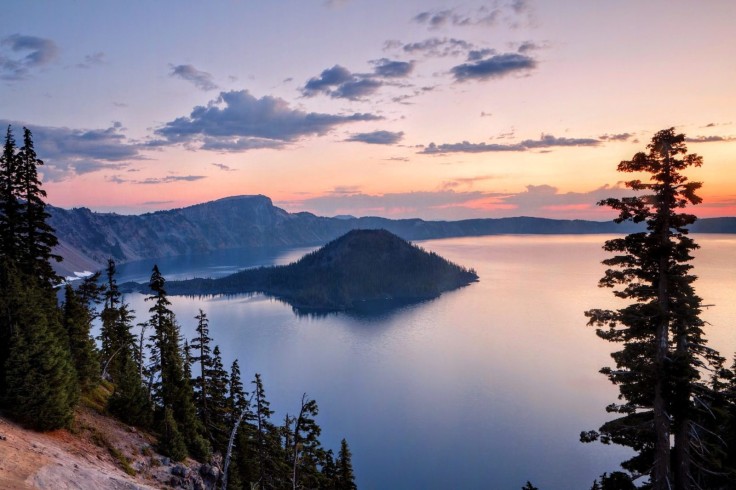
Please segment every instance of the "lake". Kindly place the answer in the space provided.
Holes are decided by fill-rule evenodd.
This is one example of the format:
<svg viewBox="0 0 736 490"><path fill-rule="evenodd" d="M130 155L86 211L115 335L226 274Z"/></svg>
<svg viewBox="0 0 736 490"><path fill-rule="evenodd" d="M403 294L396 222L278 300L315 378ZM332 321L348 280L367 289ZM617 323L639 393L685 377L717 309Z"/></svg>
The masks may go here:
<svg viewBox="0 0 736 490"><path fill-rule="evenodd" d="M588 489L599 474L616 470L628 453L623 447L579 443L579 432L598 428L608 417L603 408L616 399L617 391L597 370L609 364L612 346L597 337L582 313L587 309L620 306L609 290L597 288L606 254L601 248L606 235L567 236L491 236L424 241L417 244L478 272L481 281L427 302L369 315L333 314L321 317L298 315L287 304L259 295L244 297L170 298L184 337L193 338L198 308L204 309L210 320L210 333L220 347L227 367L238 357L245 383L259 371L275 413L274 422L280 423L285 412L296 413L303 391L318 402L323 445L337 452L342 437L350 443L359 489L520 489L528 479L543 490ZM702 248L694 261L698 293L710 307L703 312L711 345L731 360L736 346L736 303L733 298L736 258L736 235L693 235ZM170 279L223 275L249 266L289 263L312 249L291 249L251 254L241 251L157 261L163 275ZM119 282L148 279L153 262L121 265ZM138 293L125 296L143 322L149 306Z"/></svg>

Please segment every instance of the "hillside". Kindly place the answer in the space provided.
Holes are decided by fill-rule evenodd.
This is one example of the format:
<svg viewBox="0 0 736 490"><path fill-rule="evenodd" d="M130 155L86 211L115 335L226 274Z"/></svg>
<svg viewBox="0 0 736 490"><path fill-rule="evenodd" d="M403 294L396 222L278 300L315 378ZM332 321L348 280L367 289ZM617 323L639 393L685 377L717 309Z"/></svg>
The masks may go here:
<svg viewBox="0 0 736 490"><path fill-rule="evenodd" d="M354 229L385 229L407 240L420 240L453 237L504 234L563 234L628 233L635 229L629 224L618 225L610 221L562 220L526 217L448 221L427 221L419 219L394 220L377 217L320 217L307 212L291 213L275 206L267 196L256 195L231 197L178 209L130 216L108 213L95 213L86 208L65 209L49 206L50 220L60 241L57 251L66 260L58 266L61 273L67 275L77 271L101 269L110 256L119 263L157 257L206 253L218 250L251 247L304 246L324 244ZM693 232L736 233L736 218L701 219L692 228Z"/></svg>
<svg viewBox="0 0 736 490"><path fill-rule="evenodd" d="M154 439L149 435L102 414L89 407L82 406L77 409L72 429L43 433L27 430L0 415L0 487L4 490L26 490L31 488L45 490L73 489L82 490L116 489L121 490L151 490L163 488L185 489L190 488L213 489L215 468L188 460L184 463L174 463L152 450Z"/></svg>
<svg viewBox="0 0 736 490"><path fill-rule="evenodd" d="M299 308L323 310L339 310L352 309L364 302L408 302L438 297L442 292L462 287L478 279L475 273L452 263L433 253L429 253L384 230L353 230L290 265L250 269L219 279L197 279L167 282L167 290L170 295L233 294L260 292L281 298Z"/></svg>

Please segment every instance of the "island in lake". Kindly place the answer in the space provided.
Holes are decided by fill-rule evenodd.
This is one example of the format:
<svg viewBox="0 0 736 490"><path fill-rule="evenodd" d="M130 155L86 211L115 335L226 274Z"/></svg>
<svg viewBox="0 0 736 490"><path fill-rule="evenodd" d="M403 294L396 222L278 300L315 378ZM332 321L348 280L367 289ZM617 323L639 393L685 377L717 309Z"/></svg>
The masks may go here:
<svg viewBox="0 0 736 490"><path fill-rule="evenodd" d="M205 295L262 293L282 299L297 308L330 311L355 309L366 303L391 303L402 304L435 298L443 292L465 286L479 279L475 271L455 264L432 252L428 252L385 230L353 230L289 265L247 269L219 279L198 278L167 283L167 292L171 295ZM125 289L145 292L147 285L126 282Z"/></svg>

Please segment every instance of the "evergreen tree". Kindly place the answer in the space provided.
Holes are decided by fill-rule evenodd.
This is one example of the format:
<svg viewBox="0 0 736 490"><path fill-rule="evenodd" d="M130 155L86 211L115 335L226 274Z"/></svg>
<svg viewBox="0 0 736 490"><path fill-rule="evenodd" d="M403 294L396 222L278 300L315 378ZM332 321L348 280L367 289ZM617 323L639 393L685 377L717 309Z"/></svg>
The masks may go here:
<svg viewBox="0 0 736 490"><path fill-rule="evenodd" d="M83 388L87 388L98 382L100 378L99 363L99 357L94 340L90 335L91 326L94 315L91 304L86 303L82 291L76 291L68 283L65 287L65 297L63 309L63 322L66 332L70 351L76 370L78 381Z"/></svg>
<svg viewBox="0 0 736 490"><path fill-rule="evenodd" d="M199 373L193 383L198 414L206 430L209 431L212 422L211 417L212 414L208 407L208 403L210 397L208 392L209 378L208 374L212 369L213 362L210 344L212 339L209 335L209 324L206 314L200 309L198 314L195 318L198 322L196 329L197 334L192 340L190 347L192 352L191 361L197 364Z"/></svg>
<svg viewBox="0 0 736 490"><path fill-rule="evenodd" d="M142 362L142 350L136 343L136 339L131 331L135 319L134 313L127 304L122 301L122 295L117 287L115 262L109 258L106 270L107 281L105 286L95 291L91 286L81 290L90 289L92 296L101 294L105 306L100 314L101 324L100 338L102 346L101 356L103 377L110 379L114 384L114 390L108 402L108 410L122 421L136 426L146 428L151 426L153 413L152 405L145 387L139 363Z"/></svg>
<svg viewBox="0 0 736 490"><path fill-rule="evenodd" d="M44 200L47 196L46 191L41 188L41 184L37 172L37 167L44 164L37 156L33 144L31 131L24 127L23 146L18 153L16 171L18 175L21 207L21 216L19 230L21 238L21 269L30 276L41 280L43 284L56 285L62 279L54 272L50 260L61 261L61 257L51 251L58 243L54 230L47 222L49 217Z"/></svg>
<svg viewBox="0 0 736 490"><path fill-rule="evenodd" d="M235 437L228 482L228 489L249 488L250 482L255 483L259 477L257 461L257 456L254 450L255 430L253 423L255 416L251 411L249 401L241 380L241 372L237 358L232 362L228 386L229 386L227 427L234 427L238 418L242 415L242 419Z"/></svg>
<svg viewBox="0 0 736 490"><path fill-rule="evenodd" d="M625 473L619 471L615 471L610 474L604 473L600 478L600 483L596 480L591 490L636 490L636 487L629 476Z"/></svg>
<svg viewBox="0 0 736 490"><path fill-rule="evenodd" d="M118 288L116 278L116 266L114 260L109 259L106 271L107 282L103 292L104 306L100 314L101 325L99 338L101 345L101 362L103 375L115 380L115 374L121 371L120 366L121 362L117 359L120 351L125 349L129 339L126 335L120 335L122 325L129 325L133 315L125 308L121 309L120 305L122 296ZM119 318L124 314L128 314L127 318Z"/></svg>
<svg viewBox="0 0 736 490"><path fill-rule="evenodd" d="M13 298L10 331L9 353L5 363L5 380L3 404L13 416L27 426L39 430L50 430L68 426L73 418L73 410L78 398L78 385L68 346L63 340L63 327L60 325L55 296L21 273L10 278L7 291Z"/></svg>
<svg viewBox="0 0 736 490"><path fill-rule="evenodd" d="M2 154L0 158L0 254L10 263L18 265L21 245L20 240L20 203L19 199L20 191L20 181L17 170L18 164L17 149L11 126L8 126Z"/></svg>
<svg viewBox="0 0 736 490"><path fill-rule="evenodd" d="M611 442L632 447L638 454L621 465L634 474L649 474L653 490L690 489L698 466L704 471L708 462L691 452L692 437L699 430L693 422L697 408L693 402L693 393L710 391L700 379L701 369L712 369L722 361L716 352L706 346L700 317L701 299L695 294L692 284L695 278L690 272L691 252L698 247L688 235L688 228L697 218L678 210L702 200L695 194L702 184L689 181L681 172L689 167L702 165L701 157L687 153L684 134L674 134L674 128L657 132L648 146L649 153L638 152L632 159L619 164L618 171L650 174L650 181L633 180L626 183L627 187L646 194L628 198L603 200L599 204L609 206L619 212L618 222L646 223L646 231L607 241L604 249L617 255L603 261L609 268L600 282L601 287L619 288L613 292L619 298L630 300L631 304L618 310L593 310L586 312L590 325L597 327L597 335L606 340L623 344L623 349L612 354L617 367L600 370L620 389L621 404L611 404L606 410L622 416L603 425L600 430L583 433L580 438L586 442L600 438L605 443ZM674 436L674 448L670 447L670 437Z"/></svg>
<svg viewBox="0 0 736 490"><path fill-rule="evenodd" d="M311 488L315 486L317 475L317 465L320 460L320 450L319 437L321 430L314 419L319 411L316 401L308 398L305 393L302 397L299 413L293 420L294 428L291 434L291 446L288 453L290 459L292 488L296 489L303 485L300 481L306 481L306 487ZM287 430L290 425L287 417Z"/></svg>
<svg viewBox="0 0 736 490"><path fill-rule="evenodd" d="M230 411L231 415L230 420L230 426L234 421L238 414L248 407L247 393L245 391L241 379L241 373L238 360L236 358L231 365L229 384L230 389L229 394Z"/></svg>
<svg viewBox="0 0 736 490"><path fill-rule="evenodd" d="M137 364L130 355L123 355L121 359L114 391L108 402L108 411L124 422L142 428L148 428L152 426L153 420L153 408L146 389L140 376Z"/></svg>
<svg viewBox="0 0 736 490"><path fill-rule="evenodd" d="M208 392L209 399L207 405L209 412L209 425L206 429L210 436L210 441L215 448L222 452L225 450L229 434L228 428L226 424L229 414L228 391L229 393L229 377L223 366L219 346L215 346L213 353L211 370L207 374L208 382L210 389Z"/></svg>
<svg viewBox="0 0 736 490"><path fill-rule="evenodd" d="M70 351L70 342L61 321L62 316L57 304L56 291L51 287L59 281L48 261L59 258L50 252L56 241L53 231L45 222L48 217L43 200L46 194L40 187L35 168L42 162L35 156L30 131L24 130L24 147L17 151L11 128L8 125L0 166L0 404L20 421L36 429L47 430L65 426L71 421L78 394L78 385Z"/></svg>
<svg viewBox="0 0 736 490"><path fill-rule="evenodd" d="M333 451L330 449L326 451L323 451L322 456L323 454L322 461L320 462L321 480L324 482L322 486L333 490L338 488L338 470Z"/></svg>
<svg viewBox="0 0 736 490"><path fill-rule="evenodd" d="M348 446L346 439L342 438L341 445L336 463L337 469L337 479L336 490L355 490L356 488L354 472L352 465L352 454Z"/></svg>
<svg viewBox="0 0 736 490"><path fill-rule="evenodd" d="M267 399L260 374L256 373L253 382L254 386L254 415L255 433L253 443L255 451L258 479L257 483L262 490L280 488L288 482L289 467L284 457L284 452L280 443L279 430L269 421L274 412L270 409L270 403Z"/></svg>
<svg viewBox="0 0 736 490"><path fill-rule="evenodd" d="M182 461L187 455L187 447L183 437L179 430L172 408L166 407L164 410L164 417L161 426L161 435L159 439L159 450L164 454L176 461Z"/></svg>
<svg viewBox="0 0 736 490"><path fill-rule="evenodd" d="M145 299L154 303L149 310L151 316L149 323L154 329L151 339L155 354L151 358L158 363L152 366L153 375L158 375L159 380L154 386L154 399L164 411L169 409L191 455L197 459L204 460L209 457L210 449L209 445L202 435L203 429L196 415L196 410L193 400L193 393L190 382L184 375L184 363L180 347L180 333L174 314L169 308L170 304L165 289L165 280L158 267L154 265L149 285L153 294ZM172 426L166 426L163 430L173 430Z"/></svg>

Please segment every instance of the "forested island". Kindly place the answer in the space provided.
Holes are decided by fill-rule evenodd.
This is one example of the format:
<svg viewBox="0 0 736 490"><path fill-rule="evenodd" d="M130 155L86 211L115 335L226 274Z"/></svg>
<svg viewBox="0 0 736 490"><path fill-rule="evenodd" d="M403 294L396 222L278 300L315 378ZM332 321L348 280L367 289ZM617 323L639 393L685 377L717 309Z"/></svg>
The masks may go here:
<svg viewBox="0 0 736 490"><path fill-rule="evenodd" d="M365 304L382 303L397 303L401 304L435 298L443 292L465 286L479 279L475 271L455 264L432 252L428 252L385 230L353 230L289 265L247 269L220 279L199 278L167 282L168 293L174 295L201 295L263 293L280 298L298 308L316 310L350 310ZM137 290L147 292L148 286L136 283L123 284L124 291Z"/></svg>

